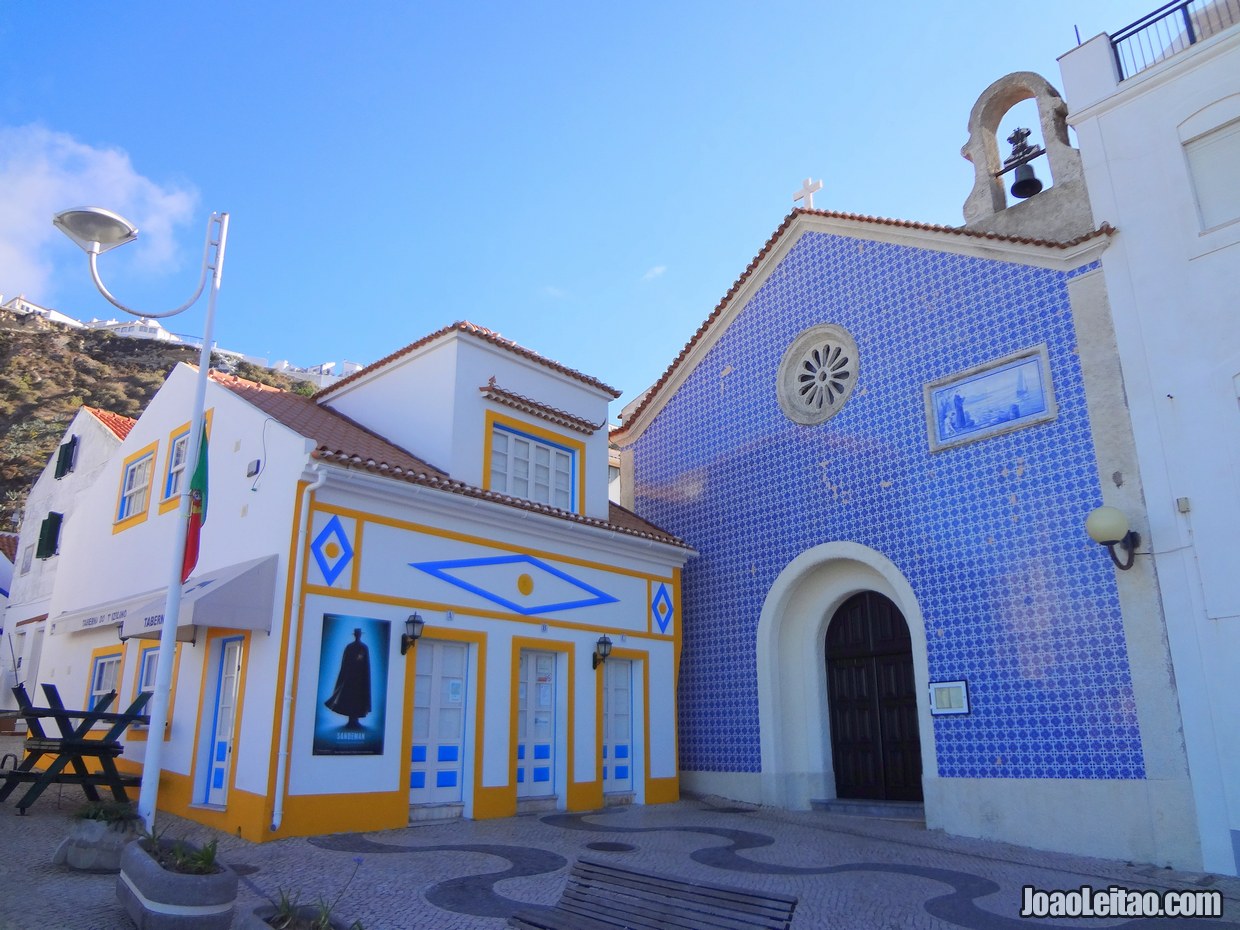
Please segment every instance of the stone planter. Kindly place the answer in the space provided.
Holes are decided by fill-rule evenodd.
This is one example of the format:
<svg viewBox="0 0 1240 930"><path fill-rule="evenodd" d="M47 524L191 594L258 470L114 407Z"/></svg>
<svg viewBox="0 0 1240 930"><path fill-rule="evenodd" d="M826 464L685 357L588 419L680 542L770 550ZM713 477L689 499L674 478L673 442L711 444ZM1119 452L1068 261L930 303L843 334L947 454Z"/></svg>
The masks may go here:
<svg viewBox="0 0 1240 930"><path fill-rule="evenodd" d="M237 930L273 930L267 920L275 916L277 909L273 905L268 904L259 907L244 915L238 925ZM312 905L303 905L296 908L297 915L305 920L310 921L318 917L319 909ZM349 930L350 924L333 918L330 922L330 930ZM295 925L293 930L301 930Z"/></svg>
<svg viewBox="0 0 1240 930"><path fill-rule="evenodd" d="M80 871L117 873L121 867L121 858L124 847L135 839L137 821L114 823L88 819L76 821L68 837L57 849L53 860L54 864L63 864Z"/></svg>
<svg viewBox="0 0 1240 930"><path fill-rule="evenodd" d="M122 854L116 889L117 896L138 930L227 930L231 927L238 884L237 874L224 865L218 873L203 875L176 873L165 869L149 855L140 842L127 844Z"/></svg>

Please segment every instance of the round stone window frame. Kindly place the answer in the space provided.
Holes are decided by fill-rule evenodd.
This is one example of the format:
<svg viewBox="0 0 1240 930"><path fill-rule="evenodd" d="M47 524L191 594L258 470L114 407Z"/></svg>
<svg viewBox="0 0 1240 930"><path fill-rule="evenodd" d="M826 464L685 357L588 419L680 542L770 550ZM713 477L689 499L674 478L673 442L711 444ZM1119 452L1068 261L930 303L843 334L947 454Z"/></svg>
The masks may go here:
<svg viewBox="0 0 1240 930"><path fill-rule="evenodd" d="M828 421L842 409L856 386L859 369L859 355L856 342L848 331L836 324L820 324L803 331L784 353L777 374L777 394L780 407L789 419L801 425L817 425ZM800 378L803 372L813 372L818 376L811 386L819 389L811 392ZM835 377L845 366L848 377L844 380Z"/></svg>

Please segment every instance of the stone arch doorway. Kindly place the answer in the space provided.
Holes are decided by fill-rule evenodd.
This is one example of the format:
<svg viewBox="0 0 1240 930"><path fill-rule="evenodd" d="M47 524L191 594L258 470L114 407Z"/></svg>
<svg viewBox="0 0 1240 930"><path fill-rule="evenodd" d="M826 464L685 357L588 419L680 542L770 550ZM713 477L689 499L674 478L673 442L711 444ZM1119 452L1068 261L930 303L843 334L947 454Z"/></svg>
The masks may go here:
<svg viewBox="0 0 1240 930"><path fill-rule="evenodd" d="M702 787L723 795L789 809L809 809L812 801L836 797L826 670L824 658L828 625L839 609L851 596L867 591L881 594L893 603L906 623L910 639L922 769L929 792L937 767L932 719L928 707L928 678L925 622L911 585L892 561L878 551L854 542L823 543L801 553L786 565L772 584L762 606L755 643L761 759L761 772ZM934 802L927 800L927 818Z"/></svg>
<svg viewBox="0 0 1240 930"><path fill-rule="evenodd" d="M835 611L826 629L825 654L832 758L837 798L922 801L922 777L917 701L910 631L898 607L887 597L874 591L863 591L849 597Z"/></svg>

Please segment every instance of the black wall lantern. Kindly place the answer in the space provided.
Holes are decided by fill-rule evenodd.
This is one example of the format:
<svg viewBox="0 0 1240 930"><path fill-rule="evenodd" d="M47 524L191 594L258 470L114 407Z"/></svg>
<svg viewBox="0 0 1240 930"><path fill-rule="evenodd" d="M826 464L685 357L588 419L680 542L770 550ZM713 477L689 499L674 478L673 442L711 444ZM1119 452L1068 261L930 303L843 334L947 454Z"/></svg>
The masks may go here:
<svg viewBox="0 0 1240 930"><path fill-rule="evenodd" d="M598 639L592 659L592 666L596 671L599 666L605 662L611 653L612 649L612 640L605 634Z"/></svg>
<svg viewBox="0 0 1240 930"><path fill-rule="evenodd" d="M425 623L421 615L415 612L407 617L405 621L405 630L401 638L401 654L403 657L422 635Z"/></svg>

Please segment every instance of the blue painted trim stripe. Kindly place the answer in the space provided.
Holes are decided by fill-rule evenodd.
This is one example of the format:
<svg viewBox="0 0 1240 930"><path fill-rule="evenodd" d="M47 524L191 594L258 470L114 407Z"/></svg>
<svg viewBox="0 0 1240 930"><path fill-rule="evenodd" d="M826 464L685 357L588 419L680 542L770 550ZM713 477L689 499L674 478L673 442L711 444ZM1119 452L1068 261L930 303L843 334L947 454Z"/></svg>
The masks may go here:
<svg viewBox="0 0 1240 930"><path fill-rule="evenodd" d="M412 567L506 608L523 616L529 616L562 610L616 603L620 600L540 560L528 555L504 556L417 563L407 563ZM525 607L503 597L448 573L453 570L473 567L518 564L527 564L575 586L593 596L579 600Z"/></svg>

